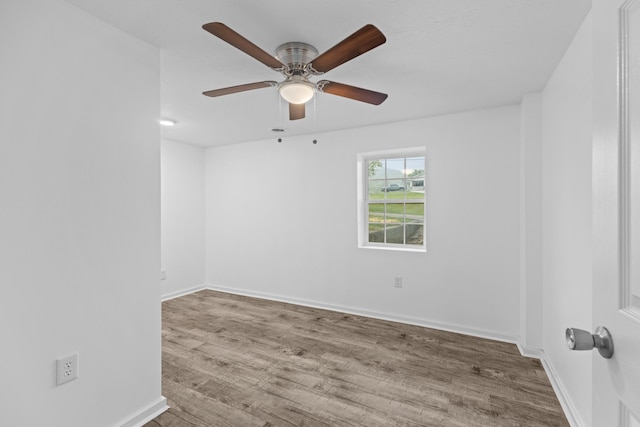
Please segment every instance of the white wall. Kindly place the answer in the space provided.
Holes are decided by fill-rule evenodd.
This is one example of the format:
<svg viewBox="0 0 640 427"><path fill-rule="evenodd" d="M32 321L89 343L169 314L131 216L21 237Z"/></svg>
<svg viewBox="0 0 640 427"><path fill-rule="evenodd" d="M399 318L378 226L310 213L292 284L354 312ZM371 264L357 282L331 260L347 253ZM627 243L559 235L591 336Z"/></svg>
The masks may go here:
<svg viewBox="0 0 640 427"><path fill-rule="evenodd" d="M511 106L318 135L318 145L310 143L317 136L286 138L280 145L274 139L208 149L206 154L207 186L207 257L208 279L211 285L248 293L429 324L482 335L516 340L519 330L519 107ZM357 153L414 146L426 147L427 219L427 253L394 252L357 248L356 162ZM392 287L394 275L404 276L403 289Z"/></svg>
<svg viewBox="0 0 640 427"><path fill-rule="evenodd" d="M589 14L543 92L543 148L542 153L543 191L543 264L544 350L547 361L554 371L561 387L566 395L580 425L591 426L591 352L569 352L566 346L564 335L566 327L575 327L590 330L592 326L592 206L591 202L592 140L592 38L591 18Z"/></svg>
<svg viewBox="0 0 640 427"><path fill-rule="evenodd" d="M156 122L159 110L159 56L157 50L103 23L60 0L3 0L0 4L0 50L3 59L0 74L0 268L0 334L2 338L0 396L0 426L63 426L67 427L114 426L131 420L145 410L162 408L161 390L160 293L159 287L160 251L159 129ZM79 379L56 388L55 384L55 359L79 352Z"/></svg>
<svg viewBox="0 0 640 427"><path fill-rule="evenodd" d="M162 298L172 297L205 285L205 193L204 148L167 140L163 140L161 151L161 212L162 222L161 235L162 269L166 271L166 279L162 281Z"/></svg>
<svg viewBox="0 0 640 427"><path fill-rule="evenodd" d="M520 196L521 233L520 238L521 251L520 264L520 282L521 286L520 297L520 337L523 353L540 357L543 344L542 339L543 330L542 309L543 286L542 279L542 175L542 93L531 93L524 96L521 103Z"/></svg>

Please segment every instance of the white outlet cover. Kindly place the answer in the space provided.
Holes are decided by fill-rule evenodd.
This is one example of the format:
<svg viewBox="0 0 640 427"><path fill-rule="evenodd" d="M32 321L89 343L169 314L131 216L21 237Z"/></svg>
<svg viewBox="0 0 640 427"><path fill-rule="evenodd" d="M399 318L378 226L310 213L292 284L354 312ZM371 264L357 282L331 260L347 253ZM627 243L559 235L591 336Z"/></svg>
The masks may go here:
<svg viewBox="0 0 640 427"><path fill-rule="evenodd" d="M78 353L74 354L56 361L56 384L61 385L72 380L76 379L78 376Z"/></svg>

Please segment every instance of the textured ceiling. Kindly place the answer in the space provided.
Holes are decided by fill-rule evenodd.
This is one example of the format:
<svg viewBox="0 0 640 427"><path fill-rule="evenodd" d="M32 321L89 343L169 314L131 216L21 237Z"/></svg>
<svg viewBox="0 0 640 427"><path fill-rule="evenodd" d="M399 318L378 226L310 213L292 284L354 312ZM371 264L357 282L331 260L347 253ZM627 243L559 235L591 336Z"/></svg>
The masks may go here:
<svg viewBox="0 0 640 427"><path fill-rule="evenodd" d="M523 94L542 89L591 6L590 0L326 0L321 1L281 0L261 1L229 0L66 0L123 30L160 48L162 59L162 116L176 120L178 125L163 129L164 138L204 146L221 145L276 137L271 128L285 128L284 137L391 122L519 102ZM271 54L282 42L301 41L314 45L321 53L368 23L376 25L386 36L387 43L327 73L327 79L390 94L380 107L321 93L307 107L307 118L292 122L288 120L287 106L279 101L276 89L268 88L213 98L203 96L202 91L265 80L281 80L281 75L203 30L201 25L214 21L221 21Z"/></svg>

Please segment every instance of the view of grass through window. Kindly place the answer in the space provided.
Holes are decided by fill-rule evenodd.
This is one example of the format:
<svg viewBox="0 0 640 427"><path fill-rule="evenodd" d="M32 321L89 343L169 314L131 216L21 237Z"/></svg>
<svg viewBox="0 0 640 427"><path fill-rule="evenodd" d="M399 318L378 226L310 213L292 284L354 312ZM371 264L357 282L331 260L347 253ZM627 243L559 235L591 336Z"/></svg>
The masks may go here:
<svg viewBox="0 0 640 427"><path fill-rule="evenodd" d="M425 168L425 161L424 156L410 157L367 159L367 168L368 172L367 191L368 242L377 244L424 246Z"/></svg>

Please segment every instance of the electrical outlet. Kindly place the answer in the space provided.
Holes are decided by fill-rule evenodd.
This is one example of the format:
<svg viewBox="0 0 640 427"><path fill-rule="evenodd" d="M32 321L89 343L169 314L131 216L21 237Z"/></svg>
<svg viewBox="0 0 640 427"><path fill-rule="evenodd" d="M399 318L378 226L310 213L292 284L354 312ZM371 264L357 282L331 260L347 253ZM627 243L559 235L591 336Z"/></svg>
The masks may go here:
<svg viewBox="0 0 640 427"><path fill-rule="evenodd" d="M56 361L56 384L61 385L74 379L78 378L78 352L72 355Z"/></svg>
<svg viewBox="0 0 640 427"><path fill-rule="evenodd" d="M395 276L394 279L394 287L398 288L402 288L402 276Z"/></svg>
<svg viewBox="0 0 640 427"><path fill-rule="evenodd" d="M167 276L167 274L166 270L161 270L161 280L166 280Z"/></svg>

